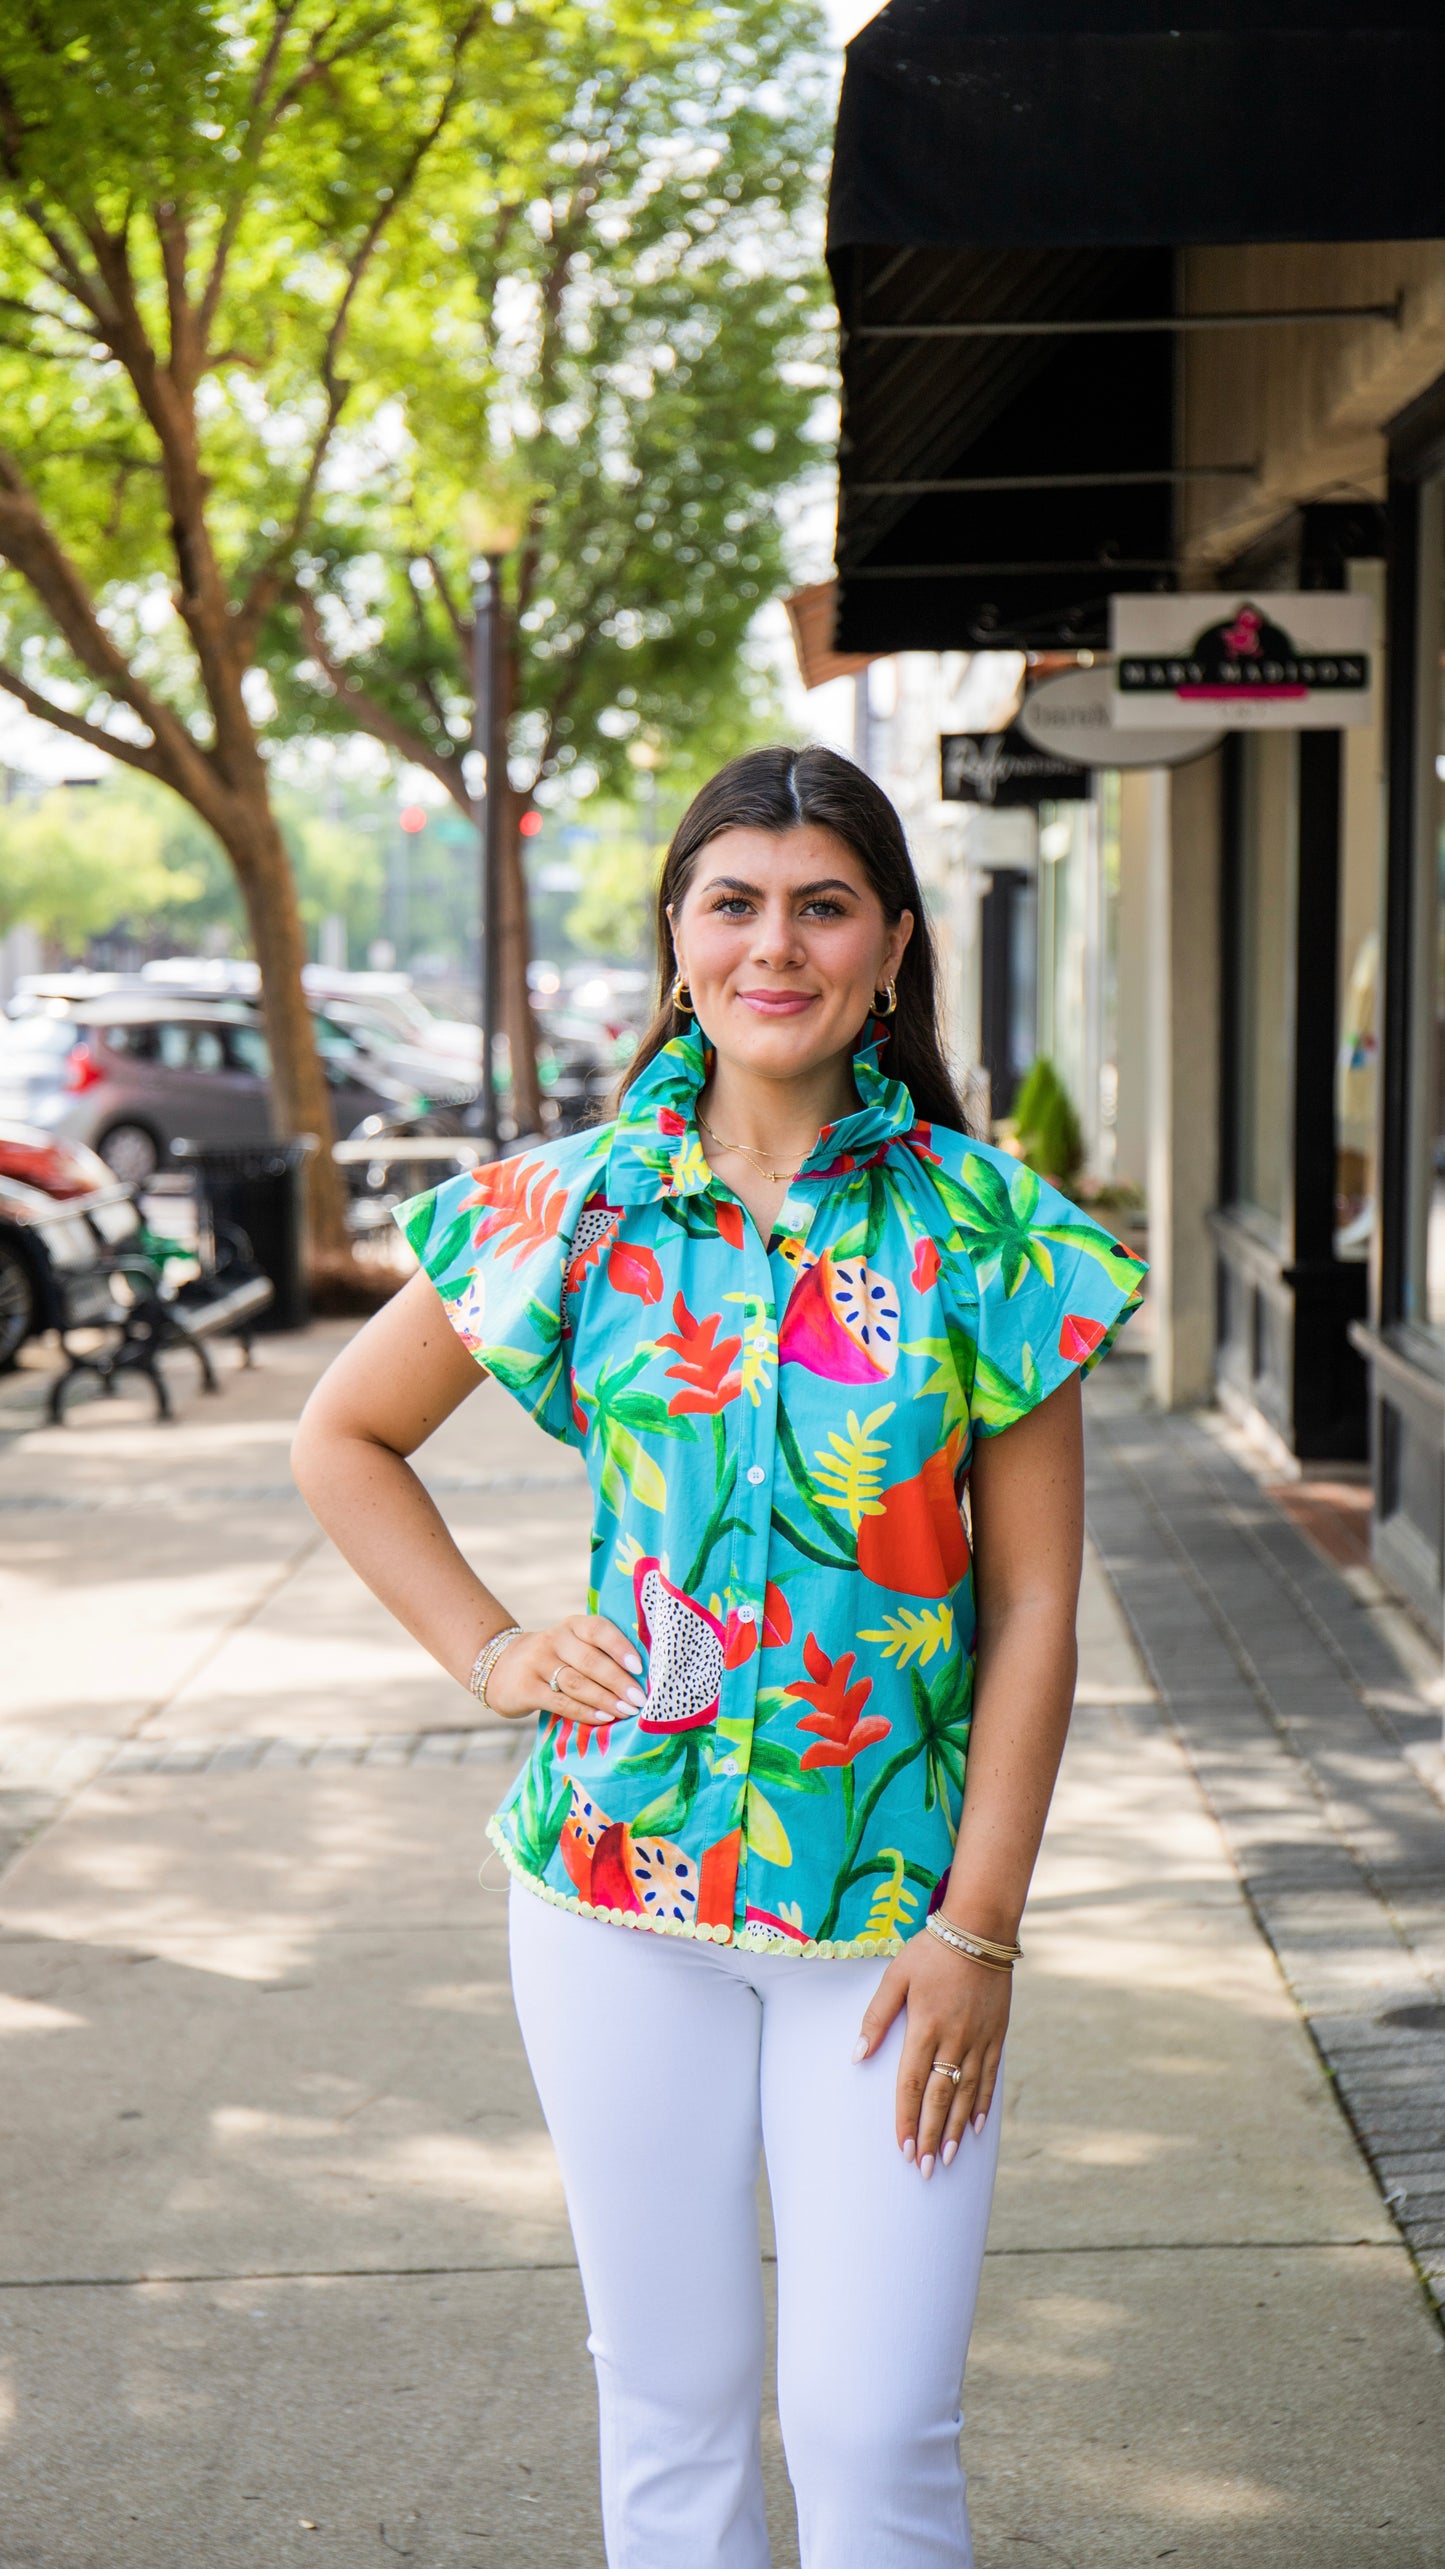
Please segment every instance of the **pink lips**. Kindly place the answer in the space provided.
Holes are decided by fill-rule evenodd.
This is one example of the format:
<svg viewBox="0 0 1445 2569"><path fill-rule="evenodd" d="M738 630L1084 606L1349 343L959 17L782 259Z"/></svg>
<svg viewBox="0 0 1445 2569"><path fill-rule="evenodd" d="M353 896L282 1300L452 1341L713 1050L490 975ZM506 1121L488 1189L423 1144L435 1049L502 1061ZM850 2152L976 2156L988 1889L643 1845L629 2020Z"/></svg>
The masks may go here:
<svg viewBox="0 0 1445 2569"><path fill-rule="evenodd" d="M801 1013L814 1003L815 994L795 991L751 990L736 993L739 1001L761 1016L768 1017L794 1016Z"/></svg>

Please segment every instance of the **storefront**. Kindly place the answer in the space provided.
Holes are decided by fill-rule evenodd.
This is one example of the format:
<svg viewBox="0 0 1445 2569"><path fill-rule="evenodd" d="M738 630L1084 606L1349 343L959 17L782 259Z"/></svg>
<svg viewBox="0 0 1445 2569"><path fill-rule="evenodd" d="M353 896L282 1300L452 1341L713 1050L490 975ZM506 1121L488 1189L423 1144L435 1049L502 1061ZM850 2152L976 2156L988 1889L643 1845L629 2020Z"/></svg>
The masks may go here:
<svg viewBox="0 0 1445 2569"><path fill-rule="evenodd" d="M1398 1586L1437 1617L1445 1587L1445 897L1445 383L1443 378L1391 423L1389 450L1390 635L1389 796L1380 993L1379 1224L1370 1319L1352 1333L1368 1369L1376 1493L1376 1556Z"/></svg>
<svg viewBox="0 0 1445 2569"><path fill-rule="evenodd" d="M1369 1263L1377 1225L1378 969L1384 828L1382 722L1338 730L1234 732L1225 742L1221 802L1221 1011L1219 1203L1211 1221L1219 1264L1217 1386L1229 1405L1253 1409L1300 1461L1364 1461L1368 1451L1366 1371L1352 1333L1369 1311ZM1380 507L1324 505L1304 510L1236 571L1236 583L1267 599L1270 590L1355 589L1373 600L1376 633L1383 633L1385 519Z"/></svg>
<svg viewBox="0 0 1445 2569"><path fill-rule="evenodd" d="M1154 8L1142 0L894 0L851 46L839 117L828 249L843 323L837 645L853 651L1104 648L1112 598L1159 592L1353 591L1373 602L1380 718L1345 729L1239 731L1195 765L1104 786L1093 811L1094 854L1029 896L1090 900L1118 874L1116 979L1132 1028L1115 1065L1079 1061L1082 1080L1118 1078L1118 1123L1146 1137L1156 1308L1153 1390L1167 1406L1217 1397L1302 1466L1372 1464L1379 1567L1437 1624L1445 1604L1445 336L1445 24L1438 10L1393 0L1366 22L1343 0ZM1052 975L1053 1048L1086 1048L1097 1015Z"/></svg>

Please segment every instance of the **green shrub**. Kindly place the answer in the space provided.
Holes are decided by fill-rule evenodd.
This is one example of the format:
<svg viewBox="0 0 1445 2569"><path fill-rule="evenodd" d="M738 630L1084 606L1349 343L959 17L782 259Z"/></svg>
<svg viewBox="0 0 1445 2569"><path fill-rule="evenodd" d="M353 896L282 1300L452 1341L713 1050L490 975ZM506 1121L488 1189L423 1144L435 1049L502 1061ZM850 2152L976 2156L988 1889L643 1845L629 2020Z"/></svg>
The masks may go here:
<svg viewBox="0 0 1445 2569"><path fill-rule="evenodd" d="M1062 1080L1051 1061L1039 1055L1024 1076L1011 1116L1025 1162L1040 1175L1059 1182L1074 1178L1083 1161L1083 1142L1078 1116Z"/></svg>

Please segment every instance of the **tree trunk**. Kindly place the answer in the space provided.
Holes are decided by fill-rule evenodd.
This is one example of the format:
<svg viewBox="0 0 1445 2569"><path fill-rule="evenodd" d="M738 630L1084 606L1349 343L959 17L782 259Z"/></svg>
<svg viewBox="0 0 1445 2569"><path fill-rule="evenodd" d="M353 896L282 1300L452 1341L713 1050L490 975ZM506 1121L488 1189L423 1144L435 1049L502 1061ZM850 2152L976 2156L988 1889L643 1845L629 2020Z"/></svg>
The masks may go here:
<svg viewBox="0 0 1445 2569"><path fill-rule="evenodd" d="M541 1095L537 1061L536 1026L526 971L531 957L530 925L522 842L518 826L524 800L509 788L505 798L498 895L499 983L501 1018L508 1040L512 1072L512 1110L519 1133L539 1131L541 1121Z"/></svg>
<svg viewBox="0 0 1445 2569"><path fill-rule="evenodd" d="M334 1278L344 1277L352 1262L342 1181L331 1151L333 1128L330 1099L301 977L306 952L293 874L279 827L262 794L248 810L233 803L221 834L242 890L261 981L264 1017L271 1057L273 1113L279 1139L315 1134L319 1147L308 1162L307 1189L310 1265Z"/></svg>
<svg viewBox="0 0 1445 2569"><path fill-rule="evenodd" d="M497 899L498 979L501 1021L508 1037L512 1076L511 1106L518 1133L539 1131L541 1123L541 1095L537 1063L536 1027L526 973L531 956L529 909L519 821L525 801L505 782ZM516 673L512 617L504 608L498 618L501 658L499 677L503 730L508 730L515 707Z"/></svg>

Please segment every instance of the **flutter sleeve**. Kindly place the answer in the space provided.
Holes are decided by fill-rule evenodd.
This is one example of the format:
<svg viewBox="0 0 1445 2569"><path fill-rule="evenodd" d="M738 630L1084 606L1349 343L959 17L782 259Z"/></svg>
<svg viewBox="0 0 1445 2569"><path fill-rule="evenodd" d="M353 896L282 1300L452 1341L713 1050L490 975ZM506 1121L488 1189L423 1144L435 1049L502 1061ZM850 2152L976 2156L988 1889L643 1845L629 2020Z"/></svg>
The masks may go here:
<svg viewBox="0 0 1445 2569"><path fill-rule="evenodd" d="M395 1219L437 1291L449 1321L480 1367L490 1373L551 1436L577 1445L582 1439L574 1419L563 1315L564 1282L578 1216L606 1152L605 1129L596 1129L463 1174L397 1208Z"/></svg>
<svg viewBox="0 0 1445 2569"><path fill-rule="evenodd" d="M1024 1164L989 1146L965 1146L955 1170L937 1172L954 1277L967 1281L959 1331L965 1346L972 1342L969 1406L974 1433L996 1434L1031 1412L1074 1372L1085 1373L1098 1363L1142 1300L1146 1264Z"/></svg>

